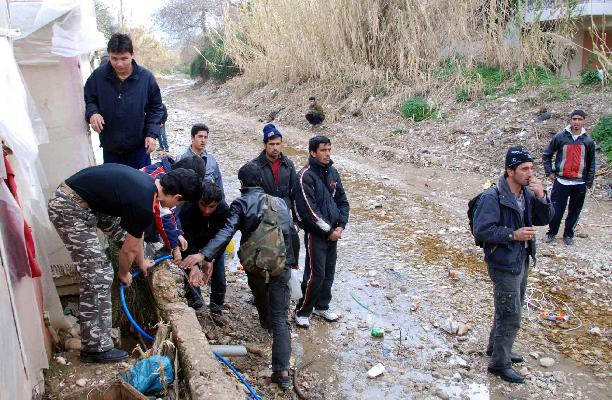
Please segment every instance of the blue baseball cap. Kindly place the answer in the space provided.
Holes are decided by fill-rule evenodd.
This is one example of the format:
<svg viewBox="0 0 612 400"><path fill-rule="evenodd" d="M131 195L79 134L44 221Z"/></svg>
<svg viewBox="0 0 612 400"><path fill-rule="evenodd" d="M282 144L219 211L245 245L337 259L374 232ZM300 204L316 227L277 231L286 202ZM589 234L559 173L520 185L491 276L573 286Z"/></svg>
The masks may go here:
<svg viewBox="0 0 612 400"><path fill-rule="evenodd" d="M272 124L266 124L263 128L263 141L266 142L270 139L274 137L281 137L282 139L282 135L280 131Z"/></svg>

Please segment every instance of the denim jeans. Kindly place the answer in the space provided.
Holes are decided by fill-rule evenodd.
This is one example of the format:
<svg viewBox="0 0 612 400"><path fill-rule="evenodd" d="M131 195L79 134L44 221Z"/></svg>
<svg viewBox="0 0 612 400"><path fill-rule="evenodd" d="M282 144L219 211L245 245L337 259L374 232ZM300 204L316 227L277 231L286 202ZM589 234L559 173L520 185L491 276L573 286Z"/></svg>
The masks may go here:
<svg viewBox="0 0 612 400"><path fill-rule="evenodd" d="M578 221L586 196L586 184L572 185L564 185L555 180L552 191L551 197L555 210L554 216L549 225L549 229L548 234L555 236L558 232L569 199L568 213L566 218L563 236L573 238L574 234L574 228Z"/></svg>
<svg viewBox="0 0 612 400"><path fill-rule="evenodd" d="M529 260L527 253L524 251L524 267L519 274L514 274L508 271L494 268L488 268L489 275L494 285L494 303L495 311L492 328L491 329L487 351L492 351L492 356L490 362L489 367L497 369L510 368L512 364L510 357L514 341L520 327L522 305L524 303L528 272Z"/></svg>
<svg viewBox="0 0 612 400"><path fill-rule="evenodd" d="M284 271L281 275L274 277L266 284L265 278L247 272L248 284L255 298L255 303L259 316L260 323L264 329L271 329L273 334L272 357L272 369L274 372L279 371L289 370L291 351L291 340L288 317L288 310L290 298L289 288L288 284L291 274L290 268L285 267Z"/></svg>

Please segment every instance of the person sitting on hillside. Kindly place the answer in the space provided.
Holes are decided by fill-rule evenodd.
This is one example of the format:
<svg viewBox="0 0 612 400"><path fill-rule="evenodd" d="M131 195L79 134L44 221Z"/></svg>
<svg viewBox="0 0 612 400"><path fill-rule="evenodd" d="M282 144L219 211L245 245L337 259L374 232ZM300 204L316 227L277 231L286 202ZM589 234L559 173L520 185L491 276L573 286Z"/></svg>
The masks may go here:
<svg viewBox="0 0 612 400"><path fill-rule="evenodd" d="M315 97L309 97L309 107L308 111L305 116L307 120L313 128L319 126L323 122L325 118L325 114L322 106L318 104Z"/></svg>

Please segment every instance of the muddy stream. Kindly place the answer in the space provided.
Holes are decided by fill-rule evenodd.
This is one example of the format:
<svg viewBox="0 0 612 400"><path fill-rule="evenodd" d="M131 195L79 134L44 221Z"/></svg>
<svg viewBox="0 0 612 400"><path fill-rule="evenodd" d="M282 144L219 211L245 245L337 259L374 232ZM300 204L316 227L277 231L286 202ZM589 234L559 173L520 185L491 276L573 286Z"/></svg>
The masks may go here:
<svg viewBox="0 0 612 400"><path fill-rule="evenodd" d="M486 373L488 358L483 354L492 316L491 286L478 248L464 244L469 234L464 214L470 191L465 187L477 187L480 177L434 168L423 169L376 160L351 151L334 141L334 131L323 130L332 140L332 158L342 177L351 205L351 219L340 243L332 305L342 316L341 321L329 324L313 316L309 330L298 329L292 324L293 365L301 366L300 386L310 399L411 399L434 398L497 399L520 398L568 398L608 399L611 387L609 376L596 376L593 370L566 357L533 337L541 325L524 320L515 349L525 356L527 369L530 377L525 385L509 385ZM189 129L193 123L202 122L210 127L209 148L219 161L229 203L238 194L237 169L261 151L261 123L254 117L224 109L207 98L206 92L193 89L191 80L162 80L165 101L169 111L167 130L171 154L178 156L190 142ZM265 352L263 356L235 360L236 365L266 398L297 398L295 393L282 393L269 383L269 337L259 326L244 274L236 269L237 260L228 263L227 324L221 328L203 316L202 325L213 344L229 337L232 342L256 342ZM305 163L307 143L312 131L276 124L284 136L284 153L294 161L297 168ZM441 327L450 315L470 329L466 336L447 334ZM368 379L366 373L376 363L384 364L387 372L374 379ZM553 357L556 363L550 368L541 367L532 352ZM372 327L384 328L384 338L375 338L369 334ZM457 269L458 279L449 279L449 269ZM304 248L302 244L300 266L303 271ZM461 237L463 242L452 241L453 237Z"/></svg>

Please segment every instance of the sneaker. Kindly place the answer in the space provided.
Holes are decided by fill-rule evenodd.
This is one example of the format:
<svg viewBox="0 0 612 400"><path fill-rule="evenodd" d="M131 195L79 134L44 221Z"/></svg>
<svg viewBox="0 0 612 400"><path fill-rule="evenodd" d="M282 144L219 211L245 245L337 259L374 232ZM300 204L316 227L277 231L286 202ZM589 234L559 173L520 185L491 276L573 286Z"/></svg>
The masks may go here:
<svg viewBox="0 0 612 400"><path fill-rule="evenodd" d="M554 241L555 237L555 236L550 234L546 234L544 238L543 237L543 242L546 243L550 243Z"/></svg>
<svg viewBox="0 0 612 400"><path fill-rule="evenodd" d="M294 316L295 322L297 326L304 328L309 328L310 325L309 321L309 317L304 317L297 315L297 312Z"/></svg>
<svg viewBox="0 0 612 400"><path fill-rule="evenodd" d="M313 312L314 315L317 315L323 318L327 321L329 322L333 322L339 319L340 317L338 314L330 310L320 310L314 309Z"/></svg>
<svg viewBox="0 0 612 400"><path fill-rule="evenodd" d="M574 245L574 239L572 237L568 237L567 236L563 237L563 240L566 245L571 246L569 245Z"/></svg>
<svg viewBox="0 0 612 400"><path fill-rule="evenodd" d="M290 389L291 387L291 376L289 375L289 371L274 371L271 377L271 381L274 383L277 383L280 388L285 391Z"/></svg>
<svg viewBox="0 0 612 400"><path fill-rule="evenodd" d="M125 351L117 348L113 348L103 352L89 352L81 350L80 353L80 361L86 363L110 363L123 361L129 358L129 354Z"/></svg>

